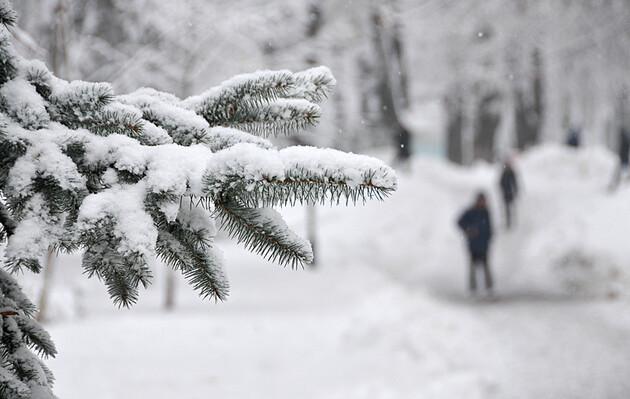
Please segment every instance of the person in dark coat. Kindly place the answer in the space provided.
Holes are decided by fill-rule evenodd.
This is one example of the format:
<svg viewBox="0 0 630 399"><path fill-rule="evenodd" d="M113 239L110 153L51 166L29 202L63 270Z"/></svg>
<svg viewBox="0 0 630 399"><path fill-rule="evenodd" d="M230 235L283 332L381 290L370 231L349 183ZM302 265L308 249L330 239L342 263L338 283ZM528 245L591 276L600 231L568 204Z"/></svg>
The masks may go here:
<svg viewBox="0 0 630 399"><path fill-rule="evenodd" d="M470 258L469 283L469 288L472 293L475 293L477 289L477 280L476 276L478 268L481 267L483 271L485 279L485 288L490 293L494 285L488 261L488 253L492 237L492 228L490 215L485 194L481 192L477 196L474 205L468 209L464 211L458 220L458 225L463 232L467 241Z"/></svg>
<svg viewBox="0 0 630 399"><path fill-rule="evenodd" d="M575 148L579 148L581 144L581 130L578 126L573 126L568 129L567 138L566 142L567 146Z"/></svg>
<svg viewBox="0 0 630 399"><path fill-rule="evenodd" d="M503 165L502 172L499 180L499 184L503 199L506 221L506 225L508 229L512 226L513 218L513 206L518 194L518 182L511 160L506 160Z"/></svg>
<svg viewBox="0 0 630 399"><path fill-rule="evenodd" d="M619 163L615 170L611 184L611 190L615 190L621 181L623 175L628 173L629 168L630 164L630 132L627 128L623 127L619 129L618 151Z"/></svg>

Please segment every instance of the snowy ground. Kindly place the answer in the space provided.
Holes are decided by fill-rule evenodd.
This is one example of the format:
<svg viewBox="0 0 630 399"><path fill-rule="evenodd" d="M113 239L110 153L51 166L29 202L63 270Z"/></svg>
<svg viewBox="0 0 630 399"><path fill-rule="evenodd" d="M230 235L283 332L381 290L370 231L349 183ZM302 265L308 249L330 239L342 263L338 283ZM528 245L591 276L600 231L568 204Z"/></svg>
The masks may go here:
<svg viewBox="0 0 630 399"><path fill-rule="evenodd" d="M446 398L629 398L630 390L630 328L627 233L630 229L630 188L609 195L605 188L613 167L613 157L602 150L571 151L550 146L530 153L517 160L525 188L516 231L502 230L498 204L493 202L498 235L492 257L498 288L498 301L471 299L465 293L465 258L461 239L454 227L454 219L478 187L494 189L497 170L482 164L466 171L433 159L418 159L409 174L401 176L400 190L387 202L354 209L332 208L320 209L320 260L317 270L293 271L270 265L234 246L223 242L233 289L228 303L202 304L182 282L178 310L167 314L160 309L160 279L133 310L114 311L98 282L87 282L78 274L76 257L60 260L54 309L60 320L48 326L60 350L58 358L49 362L57 376L56 393L62 398L277 398ZM291 224L301 229L301 210L287 212Z"/></svg>

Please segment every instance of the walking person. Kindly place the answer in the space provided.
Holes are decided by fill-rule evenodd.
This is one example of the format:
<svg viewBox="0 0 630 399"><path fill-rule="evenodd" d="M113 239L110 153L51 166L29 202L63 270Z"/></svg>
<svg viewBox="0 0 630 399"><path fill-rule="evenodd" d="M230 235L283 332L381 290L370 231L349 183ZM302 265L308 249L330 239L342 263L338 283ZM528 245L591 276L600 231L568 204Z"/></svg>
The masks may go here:
<svg viewBox="0 0 630 399"><path fill-rule="evenodd" d="M567 134L566 142L567 146L574 148L579 148L581 144L581 138L582 134L581 129L578 125L573 125L569 127Z"/></svg>
<svg viewBox="0 0 630 399"><path fill-rule="evenodd" d="M467 241L470 258L469 281L469 290L474 294L477 290L477 273L479 269L483 270L486 291L492 295L493 284L493 280L488 260L488 254L492 236L492 228L490 214L488 209L486 195L482 192L477 194L473 206L465 210L458 220L458 225L463 232Z"/></svg>
<svg viewBox="0 0 630 399"><path fill-rule="evenodd" d="M502 195L505 214L506 225L507 229L510 229L513 223L513 213L514 203L518 194L518 183L515 171L511 160L507 159L503 164L502 171L499 181L500 190Z"/></svg>

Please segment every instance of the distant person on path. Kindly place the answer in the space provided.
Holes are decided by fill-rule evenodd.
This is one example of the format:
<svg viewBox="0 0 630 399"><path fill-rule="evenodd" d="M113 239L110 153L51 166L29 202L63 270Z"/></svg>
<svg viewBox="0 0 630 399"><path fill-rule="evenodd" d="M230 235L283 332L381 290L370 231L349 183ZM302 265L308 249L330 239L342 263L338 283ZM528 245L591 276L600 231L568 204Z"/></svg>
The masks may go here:
<svg viewBox="0 0 630 399"><path fill-rule="evenodd" d="M484 192L478 193L474 204L461 215L458 221L459 226L465 235L467 240L470 258L469 283L469 288L472 294L477 291L477 278L476 276L478 268L482 268L485 279L485 287L488 293L492 293L493 281L488 261L488 252L492 236L492 229L490 215L487 205L487 200Z"/></svg>
<svg viewBox="0 0 630 399"><path fill-rule="evenodd" d="M580 147L581 143L581 130L579 127L575 126L571 126L568 130L566 143L569 147L578 148Z"/></svg>
<svg viewBox="0 0 630 399"><path fill-rule="evenodd" d="M516 174L511 160L507 159L503 164L502 171L499 181L499 184L504 204L506 223L507 229L511 228L513 221L513 206L518 194L518 184Z"/></svg>
<svg viewBox="0 0 630 399"><path fill-rule="evenodd" d="M619 184L624 176L627 178L628 176L630 161L630 132L627 128L623 127L619 131L618 152L619 162L615 170L611 184L610 189L612 190L616 189Z"/></svg>

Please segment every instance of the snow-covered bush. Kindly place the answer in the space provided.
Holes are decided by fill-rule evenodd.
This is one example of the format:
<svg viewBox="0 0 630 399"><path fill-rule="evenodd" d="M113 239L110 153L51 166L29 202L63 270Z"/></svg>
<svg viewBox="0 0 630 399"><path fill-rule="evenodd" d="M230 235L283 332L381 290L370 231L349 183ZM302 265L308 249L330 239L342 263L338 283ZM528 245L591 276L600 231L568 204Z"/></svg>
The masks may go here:
<svg viewBox="0 0 630 399"><path fill-rule="evenodd" d="M220 255L213 242L216 231L215 220L234 238L267 259L295 267L313 260L310 244L291 231L272 207L308 203L354 203L386 196L397 187L394 171L376 159L327 149L300 147L277 149L264 137L291 133L316 124L321 113L317 103L325 99L336 81L325 66L303 72L265 71L235 77L197 96L183 99L147 88L125 95L115 95L109 83L68 82L55 77L41 62L23 59L12 48L8 27L17 19L7 0L0 0L0 133L0 192L7 206L0 203L3 231L8 237L3 263L9 271L41 271L40 260L51 247L61 251L82 251L85 274L103 280L114 303L127 307L137 300L139 287L150 285L153 275L148 261L155 256L181 272L202 297L223 299L229 294ZM0 398L50 397L51 375L25 347L28 343L46 355L54 355L54 347L29 317L33 310L8 273L0 274L3 328L0 378Z"/></svg>

